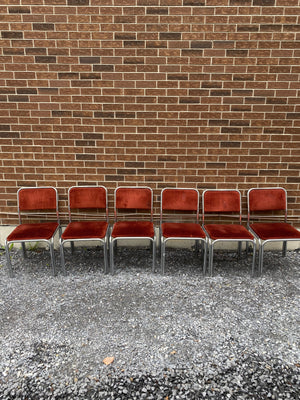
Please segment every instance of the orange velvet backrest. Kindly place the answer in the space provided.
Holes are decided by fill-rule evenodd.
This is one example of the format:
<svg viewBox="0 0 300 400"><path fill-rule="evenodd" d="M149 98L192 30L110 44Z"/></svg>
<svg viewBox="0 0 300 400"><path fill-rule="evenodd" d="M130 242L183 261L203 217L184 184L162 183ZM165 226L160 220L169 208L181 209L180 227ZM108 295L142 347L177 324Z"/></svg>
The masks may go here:
<svg viewBox="0 0 300 400"><path fill-rule="evenodd" d="M18 206L20 211L48 210L57 210L57 192L55 188L51 187L42 187L40 188L23 188L19 189L18 194Z"/></svg>
<svg viewBox="0 0 300 400"><path fill-rule="evenodd" d="M261 189L251 189L248 193L248 205L249 211L273 211L286 210L286 191L282 188L269 188Z"/></svg>
<svg viewBox="0 0 300 400"><path fill-rule="evenodd" d="M152 189L145 187L118 187L115 192L115 209L137 209L152 210Z"/></svg>
<svg viewBox="0 0 300 400"><path fill-rule="evenodd" d="M74 186L69 189L69 205L71 209L97 209L95 208L105 209L107 201L107 192L106 188L101 186L95 187L79 187Z"/></svg>
<svg viewBox="0 0 300 400"><path fill-rule="evenodd" d="M236 190L206 190L203 195L203 207L204 213L226 213L235 212L240 213L241 207L241 203L240 192Z"/></svg>
<svg viewBox="0 0 300 400"><path fill-rule="evenodd" d="M163 189L161 196L161 204L162 210L186 211L197 211L199 206L199 195L197 189L175 189L169 188L171 189Z"/></svg>

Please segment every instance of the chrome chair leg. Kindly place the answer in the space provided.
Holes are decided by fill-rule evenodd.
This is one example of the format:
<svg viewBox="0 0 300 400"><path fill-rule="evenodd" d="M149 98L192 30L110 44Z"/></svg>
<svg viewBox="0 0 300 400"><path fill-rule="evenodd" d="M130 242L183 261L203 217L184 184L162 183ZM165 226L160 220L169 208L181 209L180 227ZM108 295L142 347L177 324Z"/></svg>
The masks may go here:
<svg viewBox="0 0 300 400"><path fill-rule="evenodd" d="M5 243L5 248L7 264L8 269L9 273L9 276L12 278L14 276L12 266L11 260L9 252L9 244L7 243Z"/></svg>
<svg viewBox="0 0 300 400"><path fill-rule="evenodd" d="M113 276L114 274L114 247L115 243L114 242L116 241L110 241L109 251L110 253L110 271Z"/></svg>
<svg viewBox="0 0 300 400"><path fill-rule="evenodd" d="M51 259L52 271L53 276L57 275L56 274L55 267L55 262L54 249L54 245L53 240L52 238L49 242L50 252Z"/></svg>
<svg viewBox="0 0 300 400"><path fill-rule="evenodd" d="M108 272L108 254L107 247L107 243L106 239L103 243L103 247L104 259L104 273L107 274Z"/></svg>
<svg viewBox="0 0 300 400"><path fill-rule="evenodd" d="M252 272L251 274L253 274L250 276L254 277L255 265L256 249L256 245L254 240L253 245L253 253L252 268Z"/></svg>
<svg viewBox="0 0 300 400"><path fill-rule="evenodd" d="M156 239L155 237L152 241L151 239L152 244L153 256L153 264L152 271L155 272L156 266Z"/></svg>
<svg viewBox="0 0 300 400"><path fill-rule="evenodd" d="M64 275L66 275L65 263L64 250L63 243L64 242L60 241L60 251L61 261L61 265L63 272Z"/></svg>
<svg viewBox="0 0 300 400"><path fill-rule="evenodd" d="M26 252L26 247L24 242L21 243L22 249L23 258L25 259L27 255Z"/></svg>
<svg viewBox="0 0 300 400"><path fill-rule="evenodd" d="M207 242L202 243L202 247L203 263L203 273L205 276L206 272L207 256Z"/></svg>
<svg viewBox="0 0 300 400"><path fill-rule="evenodd" d="M287 248L287 241L283 241L282 250L282 256L285 257L286 256Z"/></svg>

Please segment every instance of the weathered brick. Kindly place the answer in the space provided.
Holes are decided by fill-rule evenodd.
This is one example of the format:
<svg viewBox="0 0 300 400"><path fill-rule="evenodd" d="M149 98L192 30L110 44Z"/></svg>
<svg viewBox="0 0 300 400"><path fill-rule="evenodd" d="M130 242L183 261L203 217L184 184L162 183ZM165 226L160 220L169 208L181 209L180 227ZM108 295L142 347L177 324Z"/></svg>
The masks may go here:
<svg viewBox="0 0 300 400"><path fill-rule="evenodd" d="M8 215L2 222L15 223L15 195L18 185L43 185L50 183L58 187L64 211L67 205L67 187L74 184L104 184L109 188L111 209L113 200L111 190L118 185L148 184L155 190L155 213L159 212L159 191L166 186L190 186L200 188L241 188L243 195L243 208L246 204L245 194L249 186L280 185L292 190L289 200L293 216L300 208L300 184L298 175L300 112L298 97L299 85L298 0L136 0L100 1L76 0L52 0L34 3L30 0L19 0L2 7L4 16L1 27L2 49L0 79L0 137L2 176L0 183L6 194L0 209Z"/></svg>

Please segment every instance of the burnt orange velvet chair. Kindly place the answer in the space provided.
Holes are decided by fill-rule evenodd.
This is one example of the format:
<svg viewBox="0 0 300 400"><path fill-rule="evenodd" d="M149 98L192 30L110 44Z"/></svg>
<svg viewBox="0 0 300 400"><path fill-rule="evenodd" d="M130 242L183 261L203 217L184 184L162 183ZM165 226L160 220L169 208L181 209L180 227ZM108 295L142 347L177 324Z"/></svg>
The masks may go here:
<svg viewBox="0 0 300 400"><path fill-rule="evenodd" d="M21 187L17 193L17 199L19 220L19 224L8 236L5 241L5 244L7 263L10 275L13 276L13 271L9 251L11 244L16 243L21 243L24 257L26 257L26 242L45 242L49 245L53 275L56 274L55 268L54 247L54 237L57 231L60 231L58 208L58 197L57 190L52 187Z"/></svg>
<svg viewBox="0 0 300 400"><path fill-rule="evenodd" d="M110 239L110 263L111 273L114 274L114 246L119 241L129 240L134 241L142 239L148 239L152 245L153 255L153 271L155 270L156 256L156 236L153 221L153 192L151 188L147 187L122 187L122 186L115 189L114 196L114 206L115 222L112 228Z"/></svg>
<svg viewBox="0 0 300 400"><path fill-rule="evenodd" d="M74 186L68 189L68 201L69 223L61 236L60 243L61 261L62 267L65 273L64 244L70 241L72 254L74 250L74 242L79 242L90 241L99 242L103 245L104 261L104 273L108 272L108 259L107 255L108 235L108 217L107 194L107 189L103 186Z"/></svg>
<svg viewBox="0 0 300 400"><path fill-rule="evenodd" d="M210 275L213 275L213 263L214 245L219 242L238 242L238 251L240 255L242 242L251 243L253 244L252 276L254 275L256 246L254 236L241 224L242 220L241 209L241 193L237 190L205 190L203 193L202 208L203 206L203 227L208 237L209 257L209 265ZM230 218L232 223L204 223L209 218Z"/></svg>
<svg viewBox="0 0 300 400"><path fill-rule="evenodd" d="M194 240L197 248L199 241L201 241L203 252L203 271L205 274L206 264L206 259L207 245L205 232L204 232L199 223L199 193L196 189L182 188L164 188L161 193L160 227L161 259L161 270L163 274L165 271L165 257L166 245L169 240Z"/></svg>
<svg viewBox="0 0 300 400"><path fill-rule="evenodd" d="M247 195L248 201L248 227L257 239L259 246L259 270L262 274L264 251L264 247L267 243L274 242L283 242L282 250L283 256L286 254L286 249L287 241L300 241L300 232L291 225L287 223L287 194L285 189L280 187L275 188L253 188L249 190ZM261 220L258 222L253 222L256 220Z"/></svg>

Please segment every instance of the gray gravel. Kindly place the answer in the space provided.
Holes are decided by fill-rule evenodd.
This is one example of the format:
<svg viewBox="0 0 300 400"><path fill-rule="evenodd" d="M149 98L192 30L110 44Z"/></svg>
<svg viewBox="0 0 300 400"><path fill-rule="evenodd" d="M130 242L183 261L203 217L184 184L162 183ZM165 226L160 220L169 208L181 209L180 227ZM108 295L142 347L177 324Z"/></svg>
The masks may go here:
<svg viewBox="0 0 300 400"><path fill-rule="evenodd" d="M16 276L12 280L7 274L4 251L0 254L0 399L210 399L300 399L300 363L299 300L300 252L290 251L284 259L279 252L265 252L263 277L250 277L251 257L237 261L235 255L220 251L215 254L214 277L203 277L200 259L187 249L167 250L165 277L151 271L151 255L149 249L119 249L116 259L116 272L114 276L103 274L102 249L82 249L72 256L66 249L67 277L61 274L57 252L58 277L52 278L48 251L29 251L25 262L18 250L12 250L12 260ZM107 357L114 357L114 361L107 366L102 362Z"/></svg>

